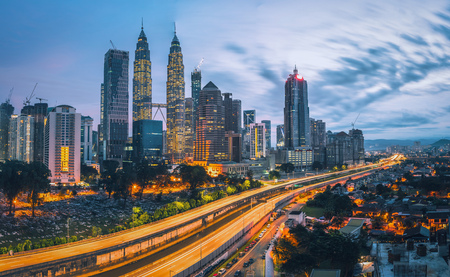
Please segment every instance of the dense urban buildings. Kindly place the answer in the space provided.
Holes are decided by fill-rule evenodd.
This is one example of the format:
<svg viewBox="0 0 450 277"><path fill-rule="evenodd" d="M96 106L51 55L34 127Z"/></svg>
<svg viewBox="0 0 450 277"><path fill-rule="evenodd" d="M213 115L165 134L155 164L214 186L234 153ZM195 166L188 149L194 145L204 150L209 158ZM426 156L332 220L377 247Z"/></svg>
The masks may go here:
<svg viewBox="0 0 450 277"><path fill-rule="evenodd" d="M61 184L74 185L80 182L80 171L81 161L80 152L81 142L81 113L76 113L76 109L67 105L59 105L51 110L47 117L45 127L45 136L44 140L45 144L44 162L51 172L50 182L57 184Z"/></svg>
<svg viewBox="0 0 450 277"><path fill-rule="evenodd" d="M139 120L152 120L152 87L151 70L150 51L146 36L141 26L141 31L136 45L134 66L133 87L133 122Z"/></svg>
<svg viewBox="0 0 450 277"><path fill-rule="evenodd" d="M129 101L128 84L128 77L129 55L128 51L124 51L115 49L111 49L105 54L104 65L104 81L102 85L101 100L100 138L100 160L115 160L122 164L124 152L124 147L128 137L128 105Z"/></svg>
<svg viewBox="0 0 450 277"><path fill-rule="evenodd" d="M8 140L9 149L8 150L10 160L16 160L23 161L29 163L33 161L34 157L34 143L35 121L34 117L30 115L12 115L10 121L9 133Z"/></svg>
<svg viewBox="0 0 450 277"><path fill-rule="evenodd" d="M215 84L210 81L200 92L198 111L198 119L196 129L196 135L194 153L194 161L204 161L209 162L224 161L228 159L227 146L225 138L225 109L223 105L221 92Z"/></svg>
<svg viewBox="0 0 450 277"><path fill-rule="evenodd" d="M168 158L172 160L172 162L180 162L184 159L185 131L185 89L184 72L183 57L179 40L175 33L171 43L168 66L167 67L167 152Z"/></svg>
<svg viewBox="0 0 450 277"><path fill-rule="evenodd" d="M0 162L4 161L8 159L8 134L9 130L10 118L14 111L14 107L10 104L9 98L8 100L0 105Z"/></svg>

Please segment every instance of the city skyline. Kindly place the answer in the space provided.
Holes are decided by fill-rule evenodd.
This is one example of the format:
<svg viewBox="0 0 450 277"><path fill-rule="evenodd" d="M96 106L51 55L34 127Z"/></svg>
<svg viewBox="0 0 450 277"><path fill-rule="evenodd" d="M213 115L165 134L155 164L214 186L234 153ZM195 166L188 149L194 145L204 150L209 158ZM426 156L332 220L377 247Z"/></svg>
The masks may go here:
<svg viewBox="0 0 450 277"><path fill-rule="evenodd" d="M177 21L177 35L182 43L185 68L185 97L191 97L189 75L203 57L205 61L201 67L204 83L213 82L224 92L232 93L233 97L242 101L242 110L257 110L256 122L270 119L275 126L283 123L284 81L295 65L308 82L310 117L326 121L328 131L349 131L352 123L361 112L354 128L363 129L366 139L391 138L434 138L448 137L450 113L448 103L449 65L450 7L445 1L396 3L382 1L378 3L351 1L343 4L325 1L315 4L305 2L290 4L286 2L247 1L235 10L235 0L225 4L213 3L168 1L168 3L142 2L137 5L116 4L105 8L106 2L91 3L82 1L77 5L48 1L43 4L24 1L26 5L22 3L2 3L0 35L5 39L1 42L0 91L5 101L11 88L15 88L11 100L17 114L22 107L22 102L30 93L35 83L39 83L35 94L46 99L51 107L63 104L72 105L79 113L93 117L95 127L99 122L100 95L98 86L102 81L104 53L110 49L109 39L122 51L134 51L143 18L151 55L153 87L153 103L165 103L165 92L167 57L173 32L173 22ZM129 80L133 70L129 67ZM303 11L300 16L296 13L299 9ZM128 90L132 94L131 81ZM276 132L272 128L272 139Z"/></svg>

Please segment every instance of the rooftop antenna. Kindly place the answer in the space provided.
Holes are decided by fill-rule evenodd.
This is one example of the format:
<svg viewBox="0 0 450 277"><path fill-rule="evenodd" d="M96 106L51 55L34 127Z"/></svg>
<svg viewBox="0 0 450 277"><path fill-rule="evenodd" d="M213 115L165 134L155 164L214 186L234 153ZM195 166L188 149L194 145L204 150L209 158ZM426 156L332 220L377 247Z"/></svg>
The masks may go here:
<svg viewBox="0 0 450 277"><path fill-rule="evenodd" d="M113 43L111 39L110 42L114 50L118 50L117 49Z"/></svg>
<svg viewBox="0 0 450 277"><path fill-rule="evenodd" d="M39 83L36 83L29 97L26 97L25 101L23 103L24 106L26 106L30 105L31 101L31 100L34 96L34 93L36 88L38 84Z"/></svg>
<svg viewBox="0 0 450 277"><path fill-rule="evenodd" d="M176 36L176 22L174 22L174 33Z"/></svg>
<svg viewBox="0 0 450 277"><path fill-rule="evenodd" d="M9 94L7 100L6 98L6 103L9 104L11 99L12 94L14 89L14 87L12 87Z"/></svg>
<svg viewBox="0 0 450 277"><path fill-rule="evenodd" d="M354 126L356 122L359 117L360 114L360 112L354 122L351 123L352 127L353 131L354 130Z"/></svg>
<svg viewBox="0 0 450 277"><path fill-rule="evenodd" d="M142 18L141 28L143 31L143 16Z"/></svg>

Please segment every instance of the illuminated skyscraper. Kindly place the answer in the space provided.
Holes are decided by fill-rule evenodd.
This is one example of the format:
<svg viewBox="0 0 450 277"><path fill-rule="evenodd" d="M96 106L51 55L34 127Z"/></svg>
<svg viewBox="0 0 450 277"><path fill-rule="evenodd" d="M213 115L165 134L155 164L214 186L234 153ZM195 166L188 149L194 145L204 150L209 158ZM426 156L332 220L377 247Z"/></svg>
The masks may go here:
<svg viewBox="0 0 450 277"><path fill-rule="evenodd" d="M191 160L193 159L194 147L194 116L193 99L191 98L186 98L185 101L185 153L185 157L190 159Z"/></svg>
<svg viewBox="0 0 450 277"><path fill-rule="evenodd" d="M285 148L290 149L297 149L301 147L310 147L310 126L308 102L307 83L302 76L299 75L296 66L293 74L290 74L285 84L285 97L284 120Z"/></svg>
<svg viewBox="0 0 450 277"><path fill-rule="evenodd" d="M196 130L196 136L194 152L194 160L212 162L224 161L228 159L228 151L225 136L225 110L222 99L221 92L211 81L200 92L198 112L199 117L198 118Z"/></svg>
<svg viewBox="0 0 450 277"><path fill-rule="evenodd" d="M185 130L185 88L184 73L183 56L181 50L180 43L175 33L174 37L171 43L169 58L167 69L167 153L170 159L175 162L179 162L184 159L184 150L185 140L184 136Z"/></svg>
<svg viewBox="0 0 450 277"><path fill-rule="evenodd" d="M150 52L148 42L142 26L136 47L134 66L133 89L133 122L139 120L152 120L152 88L151 69Z"/></svg>
<svg viewBox="0 0 450 277"><path fill-rule="evenodd" d="M81 119L81 131L80 133L81 137L80 144L81 146L80 151L81 163L89 165L92 164L93 156L93 132L92 128L94 119L89 116L82 116Z"/></svg>
<svg viewBox="0 0 450 277"><path fill-rule="evenodd" d="M282 123L281 125L277 125L277 145L276 143L277 149L281 149L284 148L284 126Z"/></svg>
<svg viewBox="0 0 450 277"><path fill-rule="evenodd" d="M242 132L241 127L242 123L242 117L241 100L235 99L232 102L232 131L233 131L237 134Z"/></svg>
<svg viewBox="0 0 450 277"><path fill-rule="evenodd" d="M51 172L51 183L74 184L80 182L80 168L81 164L80 160L81 134L81 114L76 112L75 108L67 105L59 105L51 110L48 114L45 125L45 136L44 141L45 145L44 162Z"/></svg>
<svg viewBox="0 0 450 277"><path fill-rule="evenodd" d="M265 124L263 123L251 123L250 126L250 158L252 159L264 157L266 156L266 145Z"/></svg>
<svg viewBox="0 0 450 277"><path fill-rule="evenodd" d="M111 49L105 54L104 65L104 83L102 84L101 105L101 122L99 138L100 140L100 151L101 155L100 160L117 160L121 165L124 153L124 147L128 138L128 105L129 101L128 84L129 52L115 49Z"/></svg>
<svg viewBox="0 0 450 277"><path fill-rule="evenodd" d="M232 101L233 101L232 97L232 93L223 93L223 104L225 108L225 131L233 131L232 124L233 123L232 116L233 116L232 109Z"/></svg>
<svg viewBox="0 0 450 277"><path fill-rule="evenodd" d="M195 139L195 132L197 117L197 112L199 101L199 96L201 89L201 71L197 66L191 74L191 96L193 100L193 123L194 141Z"/></svg>

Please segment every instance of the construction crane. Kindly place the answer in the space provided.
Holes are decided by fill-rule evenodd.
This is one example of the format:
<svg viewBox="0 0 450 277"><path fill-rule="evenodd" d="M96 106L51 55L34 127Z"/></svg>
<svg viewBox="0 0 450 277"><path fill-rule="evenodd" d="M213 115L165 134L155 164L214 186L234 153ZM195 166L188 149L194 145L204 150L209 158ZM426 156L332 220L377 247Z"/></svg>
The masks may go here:
<svg viewBox="0 0 450 277"><path fill-rule="evenodd" d="M110 42L114 50L118 50L117 49L113 43L111 39Z"/></svg>
<svg viewBox="0 0 450 277"><path fill-rule="evenodd" d="M38 99L40 102L41 104L43 100L46 101L48 101L48 99L45 99L38 97L35 98Z"/></svg>
<svg viewBox="0 0 450 277"><path fill-rule="evenodd" d="M360 115L360 112L354 122L351 123L352 127L353 130L354 128L354 126Z"/></svg>
<svg viewBox="0 0 450 277"><path fill-rule="evenodd" d="M10 103L11 98L14 88L15 87L12 87L8 96L8 97L5 102L8 104Z"/></svg>
<svg viewBox="0 0 450 277"><path fill-rule="evenodd" d="M26 106L30 105L31 101L31 100L34 96L34 93L36 88L38 84L39 83L36 83L29 97L26 97L25 101L23 102L24 106Z"/></svg>
<svg viewBox="0 0 450 277"><path fill-rule="evenodd" d="M200 66L203 64L204 60L204 59L203 57L197 66L196 68L199 72L200 69Z"/></svg>

